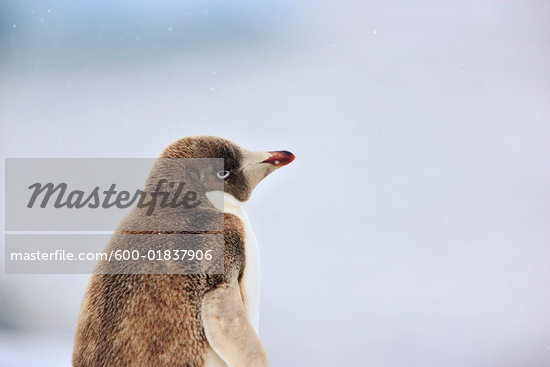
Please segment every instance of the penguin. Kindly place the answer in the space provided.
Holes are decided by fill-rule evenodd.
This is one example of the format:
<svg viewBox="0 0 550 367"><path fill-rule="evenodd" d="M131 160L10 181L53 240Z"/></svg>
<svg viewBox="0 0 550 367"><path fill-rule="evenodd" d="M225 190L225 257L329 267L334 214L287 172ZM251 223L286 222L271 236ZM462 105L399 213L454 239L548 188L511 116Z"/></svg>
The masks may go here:
<svg viewBox="0 0 550 367"><path fill-rule="evenodd" d="M213 367L268 366L267 356L258 335L259 317L259 257L258 246L248 218L241 206L248 200L257 184L275 170L292 162L296 157L288 151L252 152L226 139L210 136L194 136L179 139L164 149L159 158L223 158L223 168L200 181L221 180L222 184L211 190L207 184L204 190L204 207L200 207L200 218L203 223L216 215L223 217L221 253L223 272L218 274L204 271L190 274L158 274L147 270L142 273L118 273L110 271L98 271L91 275L81 305L75 333L72 360L73 367L111 366L184 367ZM150 223L156 219L143 216L143 209L133 208L117 228L117 233L137 233L135 229L142 225L146 233L158 233L150 230ZM130 248L123 236L113 235L106 249ZM179 215L175 208L171 211L171 216L162 218L162 223L168 223ZM158 244L165 236L156 236ZM150 177L156 176L153 169ZM145 243L149 247L157 244Z"/></svg>

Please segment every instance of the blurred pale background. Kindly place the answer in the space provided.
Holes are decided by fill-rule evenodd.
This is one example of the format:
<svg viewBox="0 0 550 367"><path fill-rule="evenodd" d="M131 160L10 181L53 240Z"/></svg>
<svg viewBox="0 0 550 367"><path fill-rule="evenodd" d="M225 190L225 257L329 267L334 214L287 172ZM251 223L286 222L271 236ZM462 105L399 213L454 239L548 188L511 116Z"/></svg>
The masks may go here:
<svg viewBox="0 0 550 367"><path fill-rule="evenodd" d="M289 149L297 155L296 161L262 182L246 207L261 247L263 280L260 333L272 366L502 366L550 367L550 144L550 3L544 0L498 1L254 1L1 1L0 6L0 86L1 154L8 157L154 157L170 142L185 135L212 134L228 138L252 150ZM69 366L74 325L87 276L0 276L0 366Z"/></svg>

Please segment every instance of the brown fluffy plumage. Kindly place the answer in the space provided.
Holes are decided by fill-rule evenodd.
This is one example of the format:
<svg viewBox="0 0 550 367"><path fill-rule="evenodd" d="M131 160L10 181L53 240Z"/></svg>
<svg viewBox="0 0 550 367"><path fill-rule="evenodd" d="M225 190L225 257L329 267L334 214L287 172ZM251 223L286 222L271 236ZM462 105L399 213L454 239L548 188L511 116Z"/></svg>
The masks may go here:
<svg viewBox="0 0 550 367"><path fill-rule="evenodd" d="M232 279L241 277L244 267L243 228L239 219L232 215L226 213L224 229L225 250L223 275L193 274L97 274L92 276L81 307L81 312L76 332L73 356L73 367L93 366L145 366L201 367L208 344L200 317L202 300L205 294L213 288Z"/></svg>

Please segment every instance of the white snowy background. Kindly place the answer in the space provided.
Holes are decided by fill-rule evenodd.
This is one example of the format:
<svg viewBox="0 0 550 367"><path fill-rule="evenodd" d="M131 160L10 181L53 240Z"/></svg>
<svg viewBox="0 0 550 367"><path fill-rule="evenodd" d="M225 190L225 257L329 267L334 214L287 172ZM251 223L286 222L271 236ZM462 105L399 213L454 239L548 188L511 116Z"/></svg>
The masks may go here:
<svg viewBox="0 0 550 367"><path fill-rule="evenodd" d="M184 135L217 134L254 150L289 149L298 159L261 183L246 207L261 248L262 264L261 336L272 366L550 367L550 2L545 0L389 1L146 1L22 1L0 2L0 150L4 157L155 157L168 143ZM69 366L74 327L87 276L47 275L0 275L0 366Z"/></svg>

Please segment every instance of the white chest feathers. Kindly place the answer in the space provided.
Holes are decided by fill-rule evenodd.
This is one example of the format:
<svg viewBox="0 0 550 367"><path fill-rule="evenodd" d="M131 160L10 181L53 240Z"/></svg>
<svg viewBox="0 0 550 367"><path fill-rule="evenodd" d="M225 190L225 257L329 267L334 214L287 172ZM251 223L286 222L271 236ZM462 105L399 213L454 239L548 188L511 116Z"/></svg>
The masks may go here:
<svg viewBox="0 0 550 367"><path fill-rule="evenodd" d="M219 191L206 192L208 198L216 208L230 214L237 216L243 223L245 230L244 249L245 247L245 266L243 276L240 282L240 286L241 292L249 320L257 333L258 332L259 320L259 306L260 284L260 267L259 250L255 236L252 231L248 217L241 207L242 202L238 201L235 197L230 194ZM215 204L221 202L218 195L223 195L224 208L220 208Z"/></svg>

